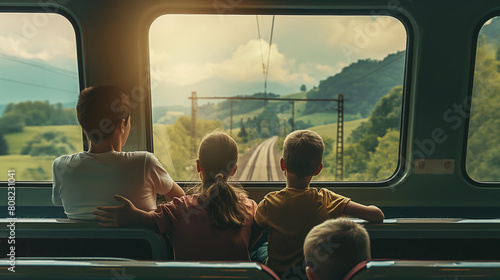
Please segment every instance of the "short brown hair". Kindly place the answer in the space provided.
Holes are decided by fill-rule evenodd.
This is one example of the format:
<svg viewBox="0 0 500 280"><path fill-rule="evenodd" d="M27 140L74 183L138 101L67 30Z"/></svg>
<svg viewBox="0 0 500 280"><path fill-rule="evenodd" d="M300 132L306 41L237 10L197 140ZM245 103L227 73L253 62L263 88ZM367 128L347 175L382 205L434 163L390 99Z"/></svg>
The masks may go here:
<svg viewBox="0 0 500 280"><path fill-rule="evenodd" d="M346 218L337 218L328 220L319 225L315 226L307 235L304 242L304 252L306 264L308 266L317 273L320 279L343 279L347 273L359 263L366 260L370 259L370 243L368 234L364 227Z"/></svg>
<svg viewBox="0 0 500 280"><path fill-rule="evenodd" d="M307 130L298 130L291 133L285 138L283 146L283 158L287 171L299 177L312 176L317 171L321 164L324 150L324 145L323 140L320 135L313 131Z"/></svg>
<svg viewBox="0 0 500 280"><path fill-rule="evenodd" d="M130 101L127 95L119 88L115 86L103 85L89 87L81 91L76 108L78 121L89 139L93 142L97 144L104 139L110 138L119 122L123 120L127 120L130 115Z"/></svg>

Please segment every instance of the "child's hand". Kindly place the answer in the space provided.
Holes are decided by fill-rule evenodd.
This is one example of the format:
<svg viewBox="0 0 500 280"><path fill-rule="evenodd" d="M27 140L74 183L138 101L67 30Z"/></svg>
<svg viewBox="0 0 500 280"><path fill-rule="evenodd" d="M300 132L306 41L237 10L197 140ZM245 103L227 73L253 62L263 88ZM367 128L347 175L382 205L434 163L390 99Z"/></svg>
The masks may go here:
<svg viewBox="0 0 500 280"><path fill-rule="evenodd" d="M93 211L94 216L96 214L95 219L100 221L99 225L106 227L114 227L132 225L141 223L141 217L144 211L141 210L135 207L131 201L126 198L119 195L115 195L114 198L118 201L124 203L119 206L105 207L101 206L97 207L98 211Z"/></svg>

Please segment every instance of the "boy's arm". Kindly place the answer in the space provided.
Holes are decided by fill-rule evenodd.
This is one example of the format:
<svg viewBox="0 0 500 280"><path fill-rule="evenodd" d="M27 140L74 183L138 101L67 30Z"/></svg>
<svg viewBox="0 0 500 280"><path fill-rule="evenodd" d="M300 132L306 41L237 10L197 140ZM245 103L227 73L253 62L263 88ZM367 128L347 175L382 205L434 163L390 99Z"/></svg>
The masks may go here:
<svg viewBox="0 0 500 280"><path fill-rule="evenodd" d="M251 232L251 238L249 243L249 247L250 249L255 245L262 235L266 227L268 215L267 214L268 211L266 198L264 198L258 205L256 209L254 214Z"/></svg>
<svg viewBox="0 0 500 280"><path fill-rule="evenodd" d="M175 197L181 197L185 195L185 193L183 189L175 182L173 182L173 186L172 187L168 193L164 194L169 200L171 200Z"/></svg>
<svg viewBox="0 0 500 280"><path fill-rule="evenodd" d="M253 248L253 247L258 241L262 235L265 229L265 227L262 227L257 224L254 219L252 224L251 237L249 244L249 249Z"/></svg>
<svg viewBox="0 0 500 280"><path fill-rule="evenodd" d="M351 201L349 201L345 207L343 212L344 214L352 217L359 218L372 222L377 223L381 223L385 217L383 212L377 207L373 205L368 206Z"/></svg>
<svg viewBox="0 0 500 280"><path fill-rule="evenodd" d="M150 213L139 209L135 207L131 201L119 195L115 195L114 198L118 201L124 203L119 206L105 207L101 206L96 208L101 211L93 211L96 220L100 221L99 225L106 227L114 227L132 225L145 225L152 229L157 229L155 221Z"/></svg>

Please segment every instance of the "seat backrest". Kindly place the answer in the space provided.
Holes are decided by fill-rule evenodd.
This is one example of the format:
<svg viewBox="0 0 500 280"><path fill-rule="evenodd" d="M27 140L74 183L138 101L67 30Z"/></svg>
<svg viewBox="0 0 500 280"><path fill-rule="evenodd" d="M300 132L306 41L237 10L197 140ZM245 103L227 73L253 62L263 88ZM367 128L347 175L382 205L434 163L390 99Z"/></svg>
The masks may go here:
<svg viewBox="0 0 500 280"><path fill-rule="evenodd" d="M274 273L270 272L261 264L249 262L226 262L222 263L212 262L164 262L144 261L122 260L93 260L89 259L83 260L58 260L22 259L16 261L15 273L3 273L1 278L7 280L14 279L19 280L30 279L51 279L55 280L64 279L90 280L129 279L139 280L143 279L154 280L165 279L163 280L176 279L198 279L202 278L217 279L247 279L280 280ZM5 272L10 266L8 260L0 260L0 269Z"/></svg>
<svg viewBox="0 0 500 280"><path fill-rule="evenodd" d="M10 248L8 237L14 234L16 242L15 246L16 256L27 257L117 257L150 260L168 260L167 245L163 237L158 233L144 227L106 228L99 226L97 222L89 221L79 221L64 219L16 219L14 230L9 229L10 220L0 218L0 251L5 252Z"/></svg>
<svg viewBox="0 0 500 280"><path fill-rule="evenodd" d="M351 272L344 280L392 279L400 279L404 280L415 279L449 280L454 279L500 279L500 262L490 261L420 261L398 260L373 260L367 262Z"/></svg>
<svg viewBox="0 0 500 280"><path fill-rule="evenodd" d="M352 269L351 270L344 278L344 280L348 280L353 278L355 275L359 273L365 269L366 269L366 265L369 261L369 259L358 264Z"/></svg>

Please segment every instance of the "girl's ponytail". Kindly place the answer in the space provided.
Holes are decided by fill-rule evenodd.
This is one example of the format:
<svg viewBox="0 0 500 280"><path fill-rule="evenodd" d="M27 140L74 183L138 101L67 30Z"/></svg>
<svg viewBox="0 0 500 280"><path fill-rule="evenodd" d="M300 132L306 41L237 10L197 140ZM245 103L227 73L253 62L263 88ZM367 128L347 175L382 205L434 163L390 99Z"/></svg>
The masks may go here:
<svg viewBox="0 0 500 280"><path fill-rule="evenodd" d="M242 198L241 191L230 185L228 183L223 173L218 173L215 177L215 182L210 186L206 190L205 196L208 200L207 208L206 209L209 215L211 223L214 227L219 229L236 228L241 228L244 222L243 209L244 206L241 200Z"/></svg>
<svg viewBox="0 0 500 280"><path fill-rule="evenodd" d="M228 178L236 168L236 164L238 157L238 150L236 142L226 133L215 131L205 136L200 143L199 154L199 160L204 173L203 184L201 188L199 200L201 205L203 205L207 211L211 224L217 229L241 228L245 220L245 200L247 196L246 192L239 186L233 186L227 182Z"/></svg>

